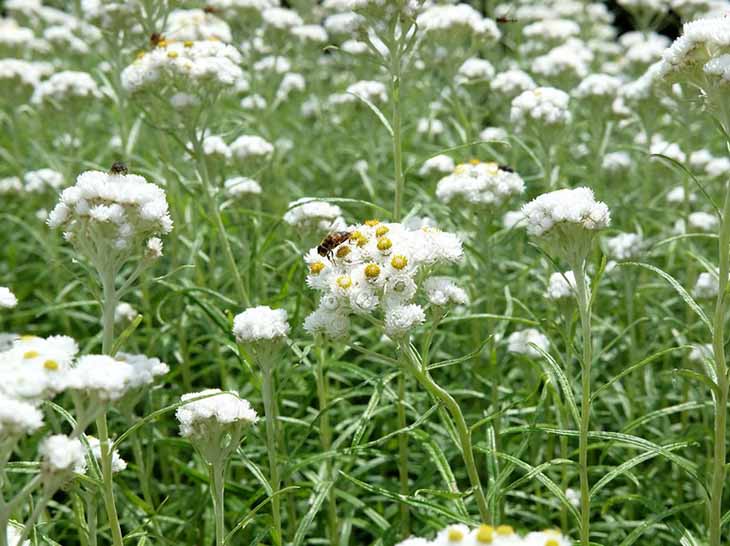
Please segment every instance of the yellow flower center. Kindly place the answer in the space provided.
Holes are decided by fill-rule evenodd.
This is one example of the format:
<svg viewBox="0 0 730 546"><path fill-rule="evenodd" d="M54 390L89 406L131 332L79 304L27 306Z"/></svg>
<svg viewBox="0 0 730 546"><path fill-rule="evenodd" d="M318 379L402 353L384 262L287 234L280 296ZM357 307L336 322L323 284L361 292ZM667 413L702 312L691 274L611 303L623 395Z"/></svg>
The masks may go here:
<svg viewBox="0 0 730 546"><path fill-rule="evenodd" d="M460 164L455 167L454 172L456 174L462 174L467 171L468 165L464 164Z"/></svg>
<svg viewBox="0 0 730 546"><path fill-rule="evenodd" d="M38 351L33 350L29 350L24 353L23 358L26 359L32 359L38 357L39 355Z"/></svg>
<svg viewBox="0 0 730 546"><path fill-rule="evenodd" d="M24 335L20 337L21 342L22 341L30 341L36 339L37 339L37 337L32 335Z"/></svg>
<svg viewBox="0 0 730 546"><path fill-rule="evenodd" d="M344 276L339 276L336 280L337 285L341 288L345 289L349 288L352 284L352 279L348 276L342 275Z"/></svg>
<svg viewBox="0 0 730 546"><path fill-rule="evenodd" d="M364 272L366 277L371 279L375 278L379 275L381 270L379 265L373 263L369 263L371 264L366 265Z"/></svg>
<svg viewBox="0 0 730 546"><path fill-rule="evenodd" d="M478 530L476 536L477 541L481 543L490 544L493 542L494 528L488 525L481 525Z"/></svg>
<svg viewBox="0 0 730 546"><path fill-rule="evenodd" d="M406 257L401 255L395 255L391 260L391 266L396 269L400 270L404 269L407 265L408 261Z"/></svg>
<svg viewBox="0 0 730 546"><path fill-rule="evenodd" d="M310 272L315 275L319 274L325 267L325 264L322 262L315 262L310 265Z"/></svg>
<svg viewBox="0 0 730 546"><path fill-rule="evenodd" d="M469 162L469 164L474 165L478 165L480 164L480 160L476 159L470 159Z"/></svg>
<svg viewBox="0 0 730 546"><path fill-rule="evenodd" d="M157 45L158 47L163 48L167 47L168 43L168 41L164 39L163 39L159 41Z"/></svg>
<svg viewBox="0 0 730 546"><path fill-rule="evenodd" d="M143 51L141 51L137 53L136 58L138 60L140 60L144 58L145 54L145 52Z"/></svg>
<svg viewBox="0 0 730 546"><path fill-rule="evenodd" d="M380 222L379 220L375 219L365 220L364 224L370 227L373 227L379 224Z"/></svg>
<svg viewBox="0 0 730 546"><path fill-rule="evenodd" d="M351 250L350 247L346 246L343 246L339 247L335 255L339 258L343 258L350 254Z"/></svg>
<svg viewBox="0 0 730 546"><path fill-rule="evenodd" d="M189 40L187 40L183 42L184 47L186 47L188 48L193 46L193 41Z"/></svg>
<svg viewBox="0 0 730 546"><path fill-rule="evenodd" d="M384 235L389 232L389 228L384 225L382 225L377 228L375 233L377 237L381 237Z"/></svg>
<svg viewBox="0 0 730 546"><path fill-rule="evenodd" d="M463 532L461 530L454 528L448 530L448 540L451 542L459 542L463 540L464 536Z"/></svg>
<svg viewBox="0 0 730 546"><path fill-rule="evenodd" d="M499 169L499 165L495 162L490 162L486 164L488 173L492 175L496 175L498 173Z"/></svg>
<svg viewBox="0 0 730 546"><path fill-rule="evenodd" d="M175 51L169 51L167 55L169 59L174 59L178 57L178 53Z"/></svg>
<svg viewBox="0 0 730 546"><path fill-rule="evenodd" d="M545 546L560 546L559 543L557 539L550 539L545 542Z"/></svg>
<svg viewBox="0 0 730 546"><path fill-rule="evenodd" d="M43 365L45 369L52 371L58 370L59 366L59 364L55 361L50 359L45 361Z"/></svg>
<svg viewBox="0 0 730 546"><path fill-rule="evenodd" d="M507 525L501 525L496 528L496 532L498 535L507 536L514 534L514 530L511 526Z"/></svg>
<svg viewBox="0 0 730 546"><path fill-rule="evenodd" d="M378 240L377 245L378 249L382 251L386 251L392 247L392 242L389 238L385 237L383 237Z"/></svg>

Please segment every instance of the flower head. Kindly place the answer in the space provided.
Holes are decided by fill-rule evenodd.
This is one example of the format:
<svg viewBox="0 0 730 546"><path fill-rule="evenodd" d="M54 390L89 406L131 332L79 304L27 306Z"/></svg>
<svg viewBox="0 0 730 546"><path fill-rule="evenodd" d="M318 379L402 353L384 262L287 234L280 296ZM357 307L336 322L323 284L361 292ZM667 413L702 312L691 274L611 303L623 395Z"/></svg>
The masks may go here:
<svg viewBox="0 0 730 546"><path fill-rule="evenodd" d="M289 332L288 316L286 310L282 309L272 309L266 306L259 306L250 308L235 316L234 321L233 332L237 340L242 343L274 343L282 341L286 338Z"/></svg>

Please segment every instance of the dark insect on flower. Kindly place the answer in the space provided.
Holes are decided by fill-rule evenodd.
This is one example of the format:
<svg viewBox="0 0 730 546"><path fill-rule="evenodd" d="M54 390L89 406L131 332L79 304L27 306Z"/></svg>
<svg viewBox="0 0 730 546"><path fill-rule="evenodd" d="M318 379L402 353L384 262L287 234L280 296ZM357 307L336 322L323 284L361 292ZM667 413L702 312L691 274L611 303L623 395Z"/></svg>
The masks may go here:
<svg viewBox="0 0 730 546"><path fill-rule="evenodd" d="M318 246L317 251L320 256L326 257L330 257L335 248L349 240L351 236L351 232L343 231L338 232L334 232L326 236Z"/></svg>
<svg viewBox="0 0 730 546"><path fill-rule="evenodd" d="M127 166L124 162L120 161L115 161L112 165L109 171L109 174L116 175L128 175L128 170Z"/></svg>
<svg viewBox="0 0 730 546"><path fill-rule="evenodd" d="M500 170L508 172L513 173L516 171L507 165L499 164L499 168Z"/></svg>
<svg viewBox="0 0 730 546"><path fill-rule="evenodd" d="M165 40L164 36L160 33L156 32L152 33L149 39L150 43L153 47L157 47L160 43L165 41Z"/></svg>
<svg viewBox="0 0 730 546"><path fill-rule="evenodd" d="M498 17L495 19L496 23L500 24L517 23L518 21L517 19L513 19L505 16L500 16L502 17Z"/></svg>
<svg viewBox="0 0 730 546"><path fill-rule="evenodd" d="M219 12L219 11L216 7L208 5L206 5L203 9L204 12L210 14L214 14Z"/></svg>

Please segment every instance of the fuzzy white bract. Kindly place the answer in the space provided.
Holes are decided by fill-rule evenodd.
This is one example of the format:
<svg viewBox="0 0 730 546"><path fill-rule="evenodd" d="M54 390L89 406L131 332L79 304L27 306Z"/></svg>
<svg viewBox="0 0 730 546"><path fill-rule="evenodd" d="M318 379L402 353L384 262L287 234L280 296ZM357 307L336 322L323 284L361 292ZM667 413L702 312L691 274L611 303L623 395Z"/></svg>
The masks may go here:
<svg viewBox="0 0 730 546"><path fill-rule="evenodd" d="M42 461L42 467L44 471L50 474L68 473L72 472L79 473L84 473L86 469L86 460L84 447L80 440L63 435L59 434L46 437L39 445L39 451Z"/></svg>
<svg viewBox="0 0 730 546"><path fill-rule="evenodd" d="M131 174L118 174L99 171L86 171L78 176L76 184L63 191L59 202L48 216L49 227L64 229L64 236L96 264L109 256L99 256L104 252L124 255L136 251L143 251L147 239L156 235L169 233L173 225L168 209L165 191L157 185L150 183L142 176Z"/></svg>
<svg viewBox="0 0 730 546"><path fill-rule="evenodd" d="M500 206L511 197L523 193L525 186L523 179L509 168L501 166L493 162L481 162L476 160L471 162L457 165L452 173L439 181L436 190L436 197L447 204L456 201L473 205L490 206Z"/></svg>
<svg viewBox="0 0 730 546"><path fill-rule="evenodd" d="M522 211L528 222L527 227L530 234L540 236L546 235L557 227L564 225L570 225L590 231L600 230L610 225L610 213L606 204L595 200L592 189L584 187L572 189L563 189L543 194L522 207Z"/></svg>
<svg viewBox="0 0 730 546"><path fill-rule="evenodd" d="M119 451L115 449L111 454L111 464L112 472L115 473L121 472L127 468L127 462L120 456ZM99 439L93 436L87 436L87 441L93 457L101 464L101 444ZM112 441L107 440L108 449L111 449Z"/></svg>
<svg viewBox="0 0 730 546"><path fill-rule="evenodd" d="M457 263L463 258L462 243L456 235L428 227L412 229L398 223L381 223L375 219L350 228L347 238L330 247L312 248L304 257L309 269L307 284L312 288L321 292L319 306L305 321L304 327L308 332L336 338L348 334L351 315L370 314L381 311L384 317L385 333L392 337L403 337L426 319L423 308L414 301L418 291L419 276L438 266ZM444 280L429 283L432 297L440 302L464 302L466 295L452 287L447 287Z"/></svg>
<svg viewBox="0 0 730 546"><path fill-rule="evenodd" d="M574 298L576 294L576 285L575 276L573 271L568 271L566 272L556 272L550 275L546 296L547 299L556 301Z"/></svg>
<svg viewBox="0 0 730 546"><path fill-rule="evenodd" d="M266 306L259 306L247 309L243 312L235 316L234 321L233 332L237 340L242 343L275 342L284 340L287 336L290 329L286 310L282 309L272 309Z"/></svg>
<svg viewBox="0 0 730 546"><path fill-rule="evenodd" d="M15 307L18 303L17 298L13 292L8 288L0 285L0 308L10 309Z"/></svg>

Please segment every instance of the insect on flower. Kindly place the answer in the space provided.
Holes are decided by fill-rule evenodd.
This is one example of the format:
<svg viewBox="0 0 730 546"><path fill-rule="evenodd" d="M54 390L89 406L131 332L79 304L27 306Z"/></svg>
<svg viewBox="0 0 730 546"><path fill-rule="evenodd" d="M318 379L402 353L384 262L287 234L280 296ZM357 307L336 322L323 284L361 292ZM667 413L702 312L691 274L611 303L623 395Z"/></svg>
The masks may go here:
<svg viewBox="0 0 730 546"><path fill-rule="evenodd" d="M206 5L203 9L204 12L208 14L214 14L219 12L219 9L215 7L210 5Z"/></svg>
<svg viewBox="0 0 730 546"><path fill-rule="evenodd" d="M109 174L116 175L128 175L128 167L124 162L120 161L115 161L112 165L109 171Z"/></svg>
<svg viewBox="0 0 730 546"><path fill-rule="evenodd" d="M324 238L317 248L317 251L320 256L326 257L330 257L335 249L340 245L348 241L353 233L346 231L339 231L331 233Z"/></svg>
<svg viewBox="0 0 730 546"><path fill-rule="evenodd" d="M155 32L150 35L150 36L149 40L152 47L156 47L161 44L159 43L163 43L165 42L165 38L161 33Z"/></svg>

